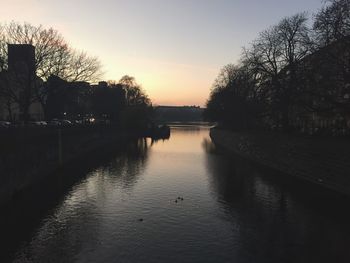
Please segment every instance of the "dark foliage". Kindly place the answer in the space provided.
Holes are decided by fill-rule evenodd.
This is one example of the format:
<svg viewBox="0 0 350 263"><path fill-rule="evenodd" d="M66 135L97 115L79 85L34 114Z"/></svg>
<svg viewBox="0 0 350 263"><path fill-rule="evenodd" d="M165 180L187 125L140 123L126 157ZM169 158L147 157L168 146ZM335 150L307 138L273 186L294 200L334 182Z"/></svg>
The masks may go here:
<svg viewBox="0 0 350 263"><path fill-rule="evenodd" d="M282 19L279 23L262 32L249 48L245 48L240 62L238 66L227 65L220 73L218 78L215 82L209 99L207 103L206 117L211 120L217 121L228 127L235 129L259 128L278 129L288 131L295 130L312 134L323 131L329 134L348 134L350 126L350 6L349 0L331 0L326 2L322 8L315 16L313 29L308 27L308 18L306 12Z"/></svg>

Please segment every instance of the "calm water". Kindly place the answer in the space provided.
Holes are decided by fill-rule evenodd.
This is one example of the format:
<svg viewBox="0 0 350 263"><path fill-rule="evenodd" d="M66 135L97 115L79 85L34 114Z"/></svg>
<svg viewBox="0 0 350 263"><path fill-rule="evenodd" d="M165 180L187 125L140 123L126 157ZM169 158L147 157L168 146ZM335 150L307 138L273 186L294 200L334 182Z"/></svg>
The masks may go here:
<svg viewBox="0 0 350 263"><path fill-rule="evenodd" d="M342 197L283 176L259 169L248 162L232 157L225 157L210 143L208 127L173 127L170 140L153 142L146 140L130 143L124 152L97 164L85 171L75 171L83 174L73 183L51 188L50 192L59 193L50 201L43 197L33 206L24 205L3 218L3 234L1 239L4 250L3 258L17 262L350 262L350 229L349 202ZM184 199L174 202L179 196Z"/></svg>

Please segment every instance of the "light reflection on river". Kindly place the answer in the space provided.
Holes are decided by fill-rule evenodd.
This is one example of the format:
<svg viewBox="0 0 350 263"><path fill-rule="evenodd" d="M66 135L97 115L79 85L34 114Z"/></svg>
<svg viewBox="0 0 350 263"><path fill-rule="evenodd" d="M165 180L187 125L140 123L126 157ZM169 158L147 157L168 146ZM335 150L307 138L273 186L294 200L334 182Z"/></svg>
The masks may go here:
<svg viewBox="0 0 350 263"><path fill-rule="evenodd" d="M248 162L238 159L226 157L216 150L210 142L208 128L178 126L172 129L170 140L153 142L149 140L140 140L129 145L125 153L119 154L108 163L94 170L69 189L62 200L45 214L29 240L24 240L15 254L15 262L349 262L350 235L348 214L338 202L340 197L333 200L321 200L328 195L317 188L306 186L292 180L276 180L280 175L271 176L269 172L261 172ZM178 197L184 197L183 201L174 202ZM335 201L338 205L328 204Z"/></svg>

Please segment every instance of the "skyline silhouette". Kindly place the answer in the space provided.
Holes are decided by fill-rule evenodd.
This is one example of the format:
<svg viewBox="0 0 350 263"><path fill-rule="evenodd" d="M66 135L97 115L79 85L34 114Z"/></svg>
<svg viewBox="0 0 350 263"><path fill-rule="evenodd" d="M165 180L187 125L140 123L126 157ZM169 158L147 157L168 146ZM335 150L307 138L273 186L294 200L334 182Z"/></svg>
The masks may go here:
<svg viewBox="0 0 350 263"><path fill-rule="evenodd" d="M147 0L10 0L0 2L0 91L0 205L2 212L0 219L1 245L0 262L239 262L275 263L286 262L350 262L350 212L346 209L350 202L350 0Z"/></svg>
<svg viewBox="0 0 350 263"><path fill-rule="evenodd" d="M223 65L237 62L243 46L248 45L257 35L261 31L269 27L285 16L289 16L305 10L311 14L319 9L322 4L320 0L298 1L282 1L278 0L238 2L228 1L213 2L209 1L102 1L97 2L93 1L39 1L35 0L27 1L16 0L3 3L0 13L2 19L1 23L16 21L21 22L26 21L34 25L40 24L57 29L73 47L85 50L93 56L99 57L104 67L104 80L117 80L126 74L136 76L147 92L154 103L160 105L197 105L204 106L214 79Z"/></svg>

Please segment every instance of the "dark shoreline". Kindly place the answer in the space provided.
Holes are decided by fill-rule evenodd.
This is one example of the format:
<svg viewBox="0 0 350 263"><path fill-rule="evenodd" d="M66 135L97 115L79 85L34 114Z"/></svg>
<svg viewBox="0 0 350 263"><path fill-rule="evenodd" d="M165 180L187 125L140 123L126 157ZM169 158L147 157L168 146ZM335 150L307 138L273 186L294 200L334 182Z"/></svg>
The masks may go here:
<svg viewBox="0 0 350 263"><path fill-rule="evenodd" d="M0 238L0 242L6 245L0 255L0 262L12 262L15 253L23 241L29 242L35 230L40 224L43 217L64 200L65 195L78 183L86 178L93 171L97 168L106 165L122 153L126 151L128 146L133 145L137 145L139 139L130 137L121 142L121 139L117 145L116 143L102 146L86 155L82 155L49 173L42 177L15 194L12 199L7 202L0 207L2 215L0 221L2 234Z"/></svg>
<svg viewBox="0 0 350 263"><path fill-rule="evenodd" d="M0 154L0 162L1 172L0 179L1 183L0 190L0 207L5 206L24 192L36 185L40 186L42 182L51 178L56 173L71 165L94 158L99 158L99 155L104 155L109 152L115 152L129 141L146 136L145 132L125 131L110 127L92 127L90 128L37 129L8 131L7 134L2 134L0 143L2 147Z"/></svg>

